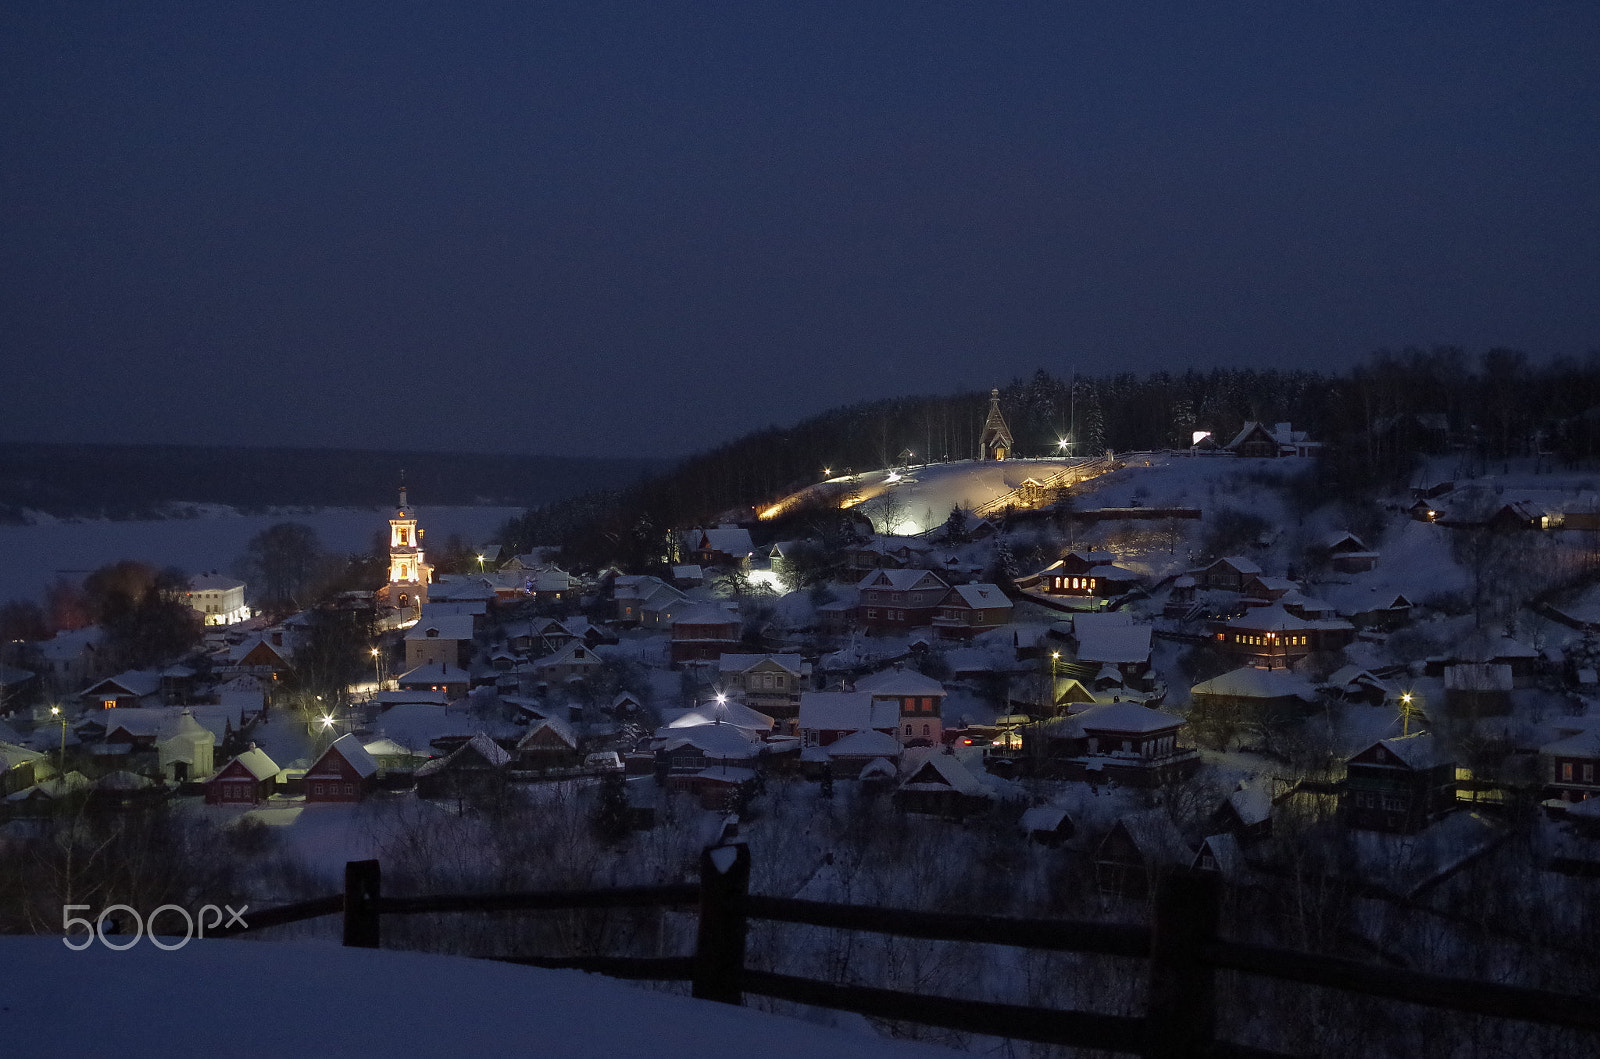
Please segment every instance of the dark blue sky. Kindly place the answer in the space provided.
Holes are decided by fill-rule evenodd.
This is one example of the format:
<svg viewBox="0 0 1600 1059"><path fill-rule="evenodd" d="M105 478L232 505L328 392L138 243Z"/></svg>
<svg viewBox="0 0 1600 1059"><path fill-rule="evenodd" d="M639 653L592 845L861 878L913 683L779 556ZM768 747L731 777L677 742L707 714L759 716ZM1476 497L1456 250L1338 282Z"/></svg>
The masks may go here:
<svg viewBox="0 0 1600 1059"><path fill-rule="evenodd" d="M118 440L678 454L839 403L892 394L991 386L1040 365L1060 374L1238 364L1341 368L1376 348L1440 343L1578 355L1600 344L1600 3L841 3L282 3L5 3L0 13L0 353L7 395L0 437L39 440Z"/></svg>

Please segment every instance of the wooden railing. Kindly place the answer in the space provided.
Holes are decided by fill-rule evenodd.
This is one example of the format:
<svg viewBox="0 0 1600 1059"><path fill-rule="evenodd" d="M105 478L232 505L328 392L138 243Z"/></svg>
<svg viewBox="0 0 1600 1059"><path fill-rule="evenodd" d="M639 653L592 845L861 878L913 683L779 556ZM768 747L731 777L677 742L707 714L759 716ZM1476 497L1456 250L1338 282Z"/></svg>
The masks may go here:
<svg viewBox="0 0 1600 1059"><path fill-rule="evenodd" d="M584 890L386 897L377 860L348 863L344 893L250 914L249 931L342 912L344 945L379 948L383 916L637 907L698 907L695 952L677 957L495 957L506 962L549 968L576 969L630 979L688 981L696 998L740 1005L749 994L997 1037L1121 1052L1159 1059L1206 1056L1272 1057L1280 1054L1217 1040L1216 970L1231 971L1471 1014L1600 1032L1600 1006L1591 998L1374 965L1345 959L1220 938L1221 880L1214 873L1175 872L1160 880L1150 926L935 913L837 904L749 894L749 847L735 843L707 849L702 855L700 883ZM942 941L1008 945L1029 949L1142 959L1148 962L1145 1014L1137 1016L1061 1010L921 994L791 976L746 966L746 936L751 919Z"/></svg>

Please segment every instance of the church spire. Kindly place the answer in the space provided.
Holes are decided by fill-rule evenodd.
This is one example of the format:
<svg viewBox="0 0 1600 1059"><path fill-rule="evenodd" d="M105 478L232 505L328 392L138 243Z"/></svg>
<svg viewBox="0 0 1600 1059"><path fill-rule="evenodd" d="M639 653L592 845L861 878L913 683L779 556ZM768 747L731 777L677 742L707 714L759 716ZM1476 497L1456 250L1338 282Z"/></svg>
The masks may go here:
<svg viewBox="0 0 1600 1059"><path fill-rule="evenodd" d="M403 513L407 507L407 489L405 481L405 473L403 468L400 473L399 500L399 510Z"/></svg>
<svg viewBox="0 0 1600 1059"><path fill-rule="evenodd" d="M991 404L980 440L980 460L1004 460L1011 456L1014 445L1013 438L999 407L999 390L996 388L991 390Z"/></svg>

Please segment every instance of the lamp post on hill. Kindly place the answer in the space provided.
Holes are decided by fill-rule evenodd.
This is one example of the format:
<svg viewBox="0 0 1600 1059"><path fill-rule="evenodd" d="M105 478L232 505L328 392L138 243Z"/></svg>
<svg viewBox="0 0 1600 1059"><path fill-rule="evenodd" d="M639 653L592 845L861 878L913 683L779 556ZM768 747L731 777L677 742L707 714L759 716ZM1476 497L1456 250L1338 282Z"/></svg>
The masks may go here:
<svg viewBox="0 0 1600 1059"><path fill-rule="evenodd" d="M64 760L65 750L65 738L67 722L66 715L59 705L50 706L50 714L61 726L58 763L58 778L65 778L65 764Z"/></svg>

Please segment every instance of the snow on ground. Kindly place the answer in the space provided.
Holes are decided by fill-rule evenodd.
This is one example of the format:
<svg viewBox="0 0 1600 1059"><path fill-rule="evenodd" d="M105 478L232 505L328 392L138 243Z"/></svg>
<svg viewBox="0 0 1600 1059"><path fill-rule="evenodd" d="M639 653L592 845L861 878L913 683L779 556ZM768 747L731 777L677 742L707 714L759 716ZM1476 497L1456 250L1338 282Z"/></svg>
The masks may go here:
<svg viewBox="0 0 1600 1059"><path fill-rule="evenodd" d="M485 1055L532 1054L570 1059L649 1055L661 1059L701 1059L713 1055L761 1055L767 1059L863 1059L955 1055L943 1049L816 1025L800 1020L658 992L593 975L522 967L484 960L308 943L195 940L175 952L160 951L146 939L121 953L96 944L81 953L68 950L60 938L0 937L0 963L13 970L0 983L0 1034L19 1054L161 1056L174 1054L278 1057L291 1054L388 1059L397 1054ZM85 1017L84 998L92 998L92 1017Z"/></svg>
<svg viewBox="0 0 1600 1059"><path fill-rule="evenodd" d="M326 550L345 553L368 550L375 532L387 533L388 509L331 508L245 516L228 509L207 508L204 517L162 520L43 521L28 525L0 525L0 551L8 560L0 569L0 599L41 599L45 588L59 576L80 577L104 564L131 558L162 566L175 566L191 573L211 570L230 571L252 537L273 524L290 521L312 526ZM509 518L520 514L522 509L502 507L422 507L418 518L432 545L439 548L451 534L459 534L467 543L484 540Z"/></svg>
<svg viewBox="0 0 1600 1059"><path fill-rule="evenodd" d="M834 479L801 492L857 494L862 497L862 510L870 514L879 498L887 494L899 508L903 519L893 529L900 534L915 534L943 523L955 505L972 510L1018 488L1028 478L1042 480L1082 463L1084 459L1019 459L1002 461L967 461L911 467L903 470L877 470Z"/></svg>

